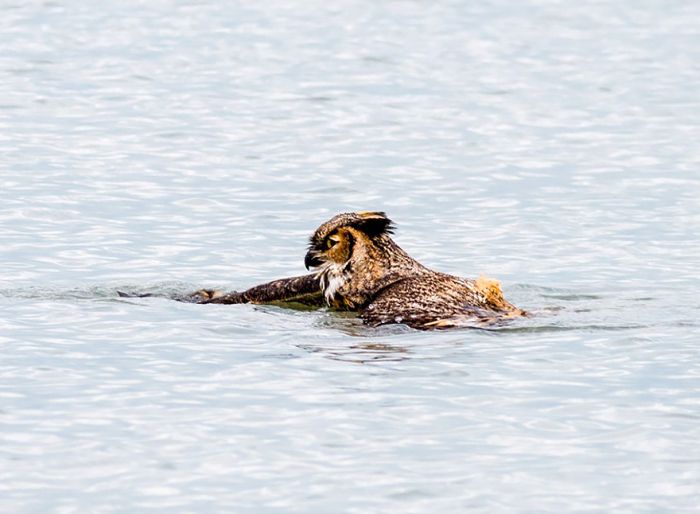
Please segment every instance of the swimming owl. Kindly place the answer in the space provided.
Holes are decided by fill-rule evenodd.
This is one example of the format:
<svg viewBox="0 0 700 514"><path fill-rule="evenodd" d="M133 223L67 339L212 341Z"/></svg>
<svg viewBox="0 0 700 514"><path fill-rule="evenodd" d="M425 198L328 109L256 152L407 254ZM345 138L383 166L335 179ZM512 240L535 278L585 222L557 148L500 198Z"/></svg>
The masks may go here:
<svg viewBox="0 0 700 514"><path fill-rule="evenodd" d="M366 324L374 326L395 323L402 323L417 329L426 329L489 324L526 315L524 311L505 300L498 281L484 278L474 280L462 278L431 270L411 257L390 238L395 226L383 212L357 212L339 214L322 224L311 237L304 264L311 274L278 280L257 286L243 292L224 293L208 290L198 291L191 299L200 303L268 303L284 301L299 301L309 304L327 303L332 308L357 312Z"/></svg>

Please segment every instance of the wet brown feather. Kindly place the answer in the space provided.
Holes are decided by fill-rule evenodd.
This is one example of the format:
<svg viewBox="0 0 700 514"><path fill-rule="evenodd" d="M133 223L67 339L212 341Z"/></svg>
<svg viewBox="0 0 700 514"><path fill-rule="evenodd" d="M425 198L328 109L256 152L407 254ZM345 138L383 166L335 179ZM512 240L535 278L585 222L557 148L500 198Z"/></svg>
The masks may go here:
<svg viewBox="0 0 700 514"><path fill-rule="evenodd" d="M278 280L257 286L242 292L222 293L204 290L196 293L195 301L202 303L269 303L283 301L299 301L310 304L320 304L324 297L330 307L358 312L360 317L369 325L403 323L415 328L430 329L491 324L526 315L525 311L514 306L505 299L498 281L484 277L471 280L430 270L412 258L394 242L391 235L395 226L383 212L341 213L320 226L311 237L305 262L317 269L309 275Z"/></svg>

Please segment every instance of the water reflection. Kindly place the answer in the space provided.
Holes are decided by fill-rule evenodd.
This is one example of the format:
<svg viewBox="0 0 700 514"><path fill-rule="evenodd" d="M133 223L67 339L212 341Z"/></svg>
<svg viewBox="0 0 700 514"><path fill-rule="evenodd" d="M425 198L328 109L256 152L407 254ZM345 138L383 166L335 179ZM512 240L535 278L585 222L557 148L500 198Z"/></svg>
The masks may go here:
<svg viewBox="0 0 700 514"><path fill-rule="evenodd" d="M321 352L326 357L332 360L362 364L382 362L397 362L407 360L411 358L411 351L406 347L398 345L370 341L357 344L353 344L345 346L341 345L326 346L316 345L298 345L298 347L313 353Z"/></svg>

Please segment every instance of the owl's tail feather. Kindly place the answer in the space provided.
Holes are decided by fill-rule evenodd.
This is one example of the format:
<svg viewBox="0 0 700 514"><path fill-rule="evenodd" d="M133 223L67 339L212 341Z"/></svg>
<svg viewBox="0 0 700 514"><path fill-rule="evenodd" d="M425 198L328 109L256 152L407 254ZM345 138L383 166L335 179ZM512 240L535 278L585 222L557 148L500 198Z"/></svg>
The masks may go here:
<svg viewBox="0 0 700 514"><path fill-rule="evenodd" d="M486 297L486 301L496 307L502 308L508 306L508 302L504 299L500 283L498 280L489 278L482 275L476 279L475 284L477 290Z"/></svg>
<svg viewBox="0 0 700 514"><path fill-rule="evenodd" d="M498 280L489 278L482 275L475 282L475 286L480 293L484 295L486 301L489 306L495 309L505 311L511 313L513 317L527 316L526 312L516 307L510 303L504 298L500 283Z"/></svg>

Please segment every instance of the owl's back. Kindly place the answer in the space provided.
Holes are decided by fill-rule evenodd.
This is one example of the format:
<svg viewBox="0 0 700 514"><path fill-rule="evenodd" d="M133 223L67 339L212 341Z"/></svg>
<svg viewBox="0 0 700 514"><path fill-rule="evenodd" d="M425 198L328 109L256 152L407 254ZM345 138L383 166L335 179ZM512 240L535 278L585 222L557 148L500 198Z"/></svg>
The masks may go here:
<svg viewBox="0 0 700 514"><path fill-rule="evenodd" d="M426 270L425 272L416 274L397 281L378 292L372 300L361 310L360 315L367 324L380 325L390 323L403 323L416 328L444 328L456 326L479 326L525 315L525 312L517 308L505 300L498 282L482 277L474 281L437 272Z"/></svg>

